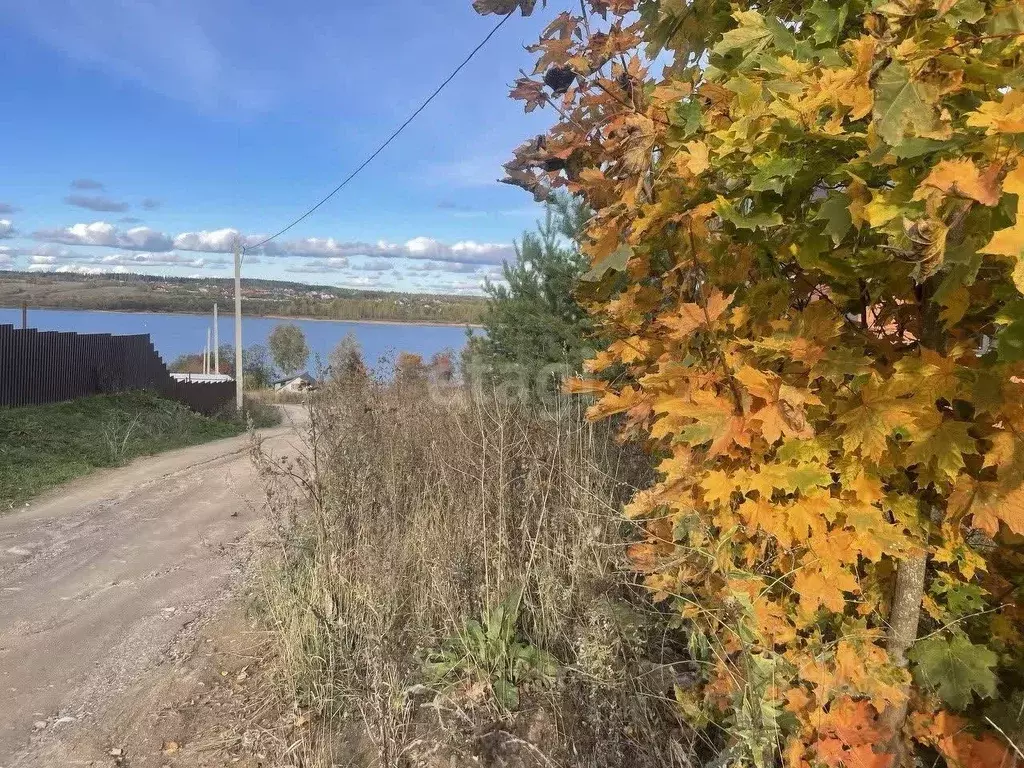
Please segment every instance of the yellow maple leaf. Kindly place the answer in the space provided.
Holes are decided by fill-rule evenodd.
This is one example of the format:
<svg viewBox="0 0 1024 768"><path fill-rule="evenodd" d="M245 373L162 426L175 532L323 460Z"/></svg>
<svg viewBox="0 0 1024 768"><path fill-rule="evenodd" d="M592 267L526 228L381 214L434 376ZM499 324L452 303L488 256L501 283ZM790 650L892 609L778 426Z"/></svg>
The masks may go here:
<svg viewBox="0 0 1024 768"><path fill-rule="evenodd" d="M950 328L962 320L970 307L971 293L965 286L961 285L948 292L940 303L943 308L939 315L946 328Z"/></svg>
<svg viewBox="0 0 1024 768"><path fill-rule="evenodd" d="M845 522L851 537L851 546L867 559L873 562L880 560L883 554L895 556L907 549L908 544L899 527L888 522L883 515L882 510L872 505L858 503L846 505L845 511Z"/></svg>
<svg viewBox="0 0 1024 768"><path fill-rule="evenodd" d="M652 92L651 98L652 103L663 109L668 107L684 99L692 93L693 88L689 82L676 80L672 80L658 85Z"/></svg>
<svg viewBox="0 0 1024 768"><path fill-rule="evenodd" d="M595 420L626 411L642 403L646 402L647 398L637 388L628 387L617 393L612 391L606 392L602 398L588 410L587 415L589 419Z"/></svg>
<svg viewBox="0 0 1024 768"><path fill-rule="evenodd" d="M784 504L775 504L763 496L757 500L747 499L739 506L737 511L744 523L753 531L761 530L775 538L784 549L789 549L801 543L793 534L792 528L789 523L789 511Z"/></svg>
<svg viewBox="0 0 1024 768"><path fill-rule="evenodd" d="M881 227L901 214L901 207L890 202L888 193L883 190L875 190L871 196L871 200L864 208L864 213L868 224L872 227Z"/></svg>
<svg viewBox="0 0 1024 768"><path fill-rule="evenodd" d="M874 103L874 92L870 84L870 77L878 40L867 35L848 41L843 48L851 57L853 66L848 71L848 81L838 95L839 101L850 108L849 120L859 120L871 113Z"/></svg>
<svg viewBox="0 0 1024 768"><path fill-rule="evenodd" d="M1001 101L988 101L981 104L976 111L969 114L967 118L967 125L974 127L985 128L988 135L993 135L1005 133L1024 133L1024 91L1010 90L1003 97Z"/></svg>
<svg viewBox="0 0 1024 768"><path fill-rule="evenodd" d="M563 385L563 391L570 394L592 394L603 393L607 391L609 387L608 382L597 379L588 379L577 377L572 377L566 379Z"/></svg>
<svg viewBox="0 0 1024 768"><path fill-rule="evenodd" d="M691 452L687 447L679 445L674 447L672 456L664 460L658 465L657 470L666 476L666 485L681 479L690 477L693 471L693 461Z"/></svg>
<svg viewBox="0 0 1024 768"><path fill-rule="evenodd" d="M634 363L645 359L649 355L651 347L651 342L634 335L628 338L618 340L609 345L608 351L612 354L617 356L623 363L628 364Z"/></svg>
<svg viewBox="0 0 1024 768"><path fill-rule="evenodd" d="M704 501L710 504L713 503L723 505L727 505L733 493L736 489L735 482L724 470L712 470L701 480L700 485L704 492Z"/></svg>
<svg viewBox="0 0 1024 768"><path fill-rule="evenodd" d="M888 437L898 428L914 434L915 421L921 410L920 405L911 399L894 396L888 387L873 378L860 392L861 403L839 416L838 420L845 428L840 435L845 451L859 450L862 457L878 462L886 450Z"/></svg>
<svg viewBox="0 0 1024 768"><path fill-rule="evenodd" d="M952 480L964 468L964 455L978 455L977 442L968 433L969 423L954 421L943 421L934 429L922 435L912 443L907 452L908 465L935 463L937 472Z"/></svg>
<svg viewBox="0 0 1024 768"><path fill-rule="evenodd" d="M1014 260L1014 267L1011 276L1018 291L1024 293L1024 161L1019 161L1015 168L1008 173L1003 185L1003 193L1017 195L1017 211L1014 225L995 232L989 242L979 252L985 254L1008 257Z"/></svg>
<svg viewBox="0 0 1024 768"><path fill-rule="evenodd" d="M804 623L812 621L815 613L822 606L833 612L839 613L844 610L846 601L845 592L858 592L858 584L853 574L843 568L831 567L826 570L821 567L821 562L812 557L809 561L798 568L794 576L793 588L799 599L800 617Z"/></svg>
<svg viewBox="0 0 1024 768"><path fill-rule="evenodd" d="M865 183L861 180L855 178L850 184L848 188L848 195L850 199L849 210L853 225L859 229L863 224L868 223L868 219L866 209L870 199L870 194Z"/></svg>
<svg viewBox="0 0 1024 768"><path fill-rule="evenodd" d="M659 324L681 337L685 337L707 324L707 319L701 306L695 303L683 303L677 306L674 313L661 316L659 320Z"/></svg>
<svg viewBox="0 0 1024 768"><path fill-rule="evenodd" d="M697 140L689 142L685 145L688 153L684 156L686 166L690 173L695 176L699 176L710 167L709 156L709 149L706 143Z"/></svg>
<svg viewBox="0 0 1024 768"><path fill-rule="evenodd" d="M826 536L829 522L835 519L840 502L825 492L803 495L787 508L788 524L796 541L802 542Z"/></svg>
<svg viewBox="0 0 1024 768"><path fill-rule="evenodd" d="M963 158L956 160L945 160L938 163L921 183L914 196L913 200L923 200L930 194L930 190L937 190L947 195L972 199L987 206L992 207L998 204L1000 195L998 180L999 164L994 164L983 174L971 159Z"/></svg>
<svg viewBox="0 0 1024 768"><path fill-rule="evenodd" d="M1016 454L1016 447L1018 442L1014 434L1006 430L1000 430L986 437L991 443L991 447L985 456L983 467L996 467L1001 470L1010 466Z"/></svg>
<svg viewBox="0 0 1024 768"><path fill-rule="evenodd" d="M742 365L735 373L735 378L741 382L746 390L752 394L765 400L774 401L777 397L779 386L779 381L777 376L755 369L748 365Z"/></svg>
<svg viewBox="0 0 1024 768"><path fill-rule="evenodd" d="M1019 292L1024 293L1024 272L1021 268L1021 262L1024 255L1024 219L1018 211L1018 221L1012 226L995 232L990 240L983 248L979 249L979 253L993 255L1009 257L1015 260L1012 275L1013 282Z"/></svg>
<svg viewBox="0 0 1024 768"><path fill-rule="evenodd" d="M978 494L971 509L973 516L973 525L983 531L990 536L994 536L998 533L1000 521L1005 523L1009 529L1015 533L1024 535L1024 484L1005 493L997 493L983 496Z"/></svg>

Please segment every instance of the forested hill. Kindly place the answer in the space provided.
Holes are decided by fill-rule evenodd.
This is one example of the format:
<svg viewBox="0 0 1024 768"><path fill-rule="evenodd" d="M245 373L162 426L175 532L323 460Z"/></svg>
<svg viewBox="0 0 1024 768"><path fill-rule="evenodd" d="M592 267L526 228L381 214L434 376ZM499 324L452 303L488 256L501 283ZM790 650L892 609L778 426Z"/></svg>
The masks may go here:
<svg viewBox="0 0 1024 768"><path fill-rule="evenodd" d="M224 312L231 312L233 305L233 279L182 278L145 275L89 275L0 272L0 306L17 307L26 301L30 307L43 308L195 313L207 313L215 301ZM343 320L368 320L462 324L477 324L484 305L483 298L471 297L367 291L258 279L246 279L243 284L243 311L249 315L273 315Z"/></svg>

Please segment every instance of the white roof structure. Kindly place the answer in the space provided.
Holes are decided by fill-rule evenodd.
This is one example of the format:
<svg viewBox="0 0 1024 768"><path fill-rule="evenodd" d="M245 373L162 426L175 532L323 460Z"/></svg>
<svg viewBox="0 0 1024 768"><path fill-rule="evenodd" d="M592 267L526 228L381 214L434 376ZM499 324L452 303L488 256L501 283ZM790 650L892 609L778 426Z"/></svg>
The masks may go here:
<svg viewBox="0 0 1024 768"><path fill-rule="evenodd" d="M233 377L226 374L213 374L191 373L170 372L170 376L179 382L196 383L212 383L234 381Z"/></svg>

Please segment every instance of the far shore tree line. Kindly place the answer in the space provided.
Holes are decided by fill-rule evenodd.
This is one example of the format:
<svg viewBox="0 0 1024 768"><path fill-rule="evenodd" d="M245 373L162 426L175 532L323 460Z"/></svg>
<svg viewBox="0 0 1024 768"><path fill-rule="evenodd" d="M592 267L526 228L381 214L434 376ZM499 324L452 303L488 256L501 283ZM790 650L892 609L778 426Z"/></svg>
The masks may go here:
<svg viewBox="0 0 1024 768"><path fill-rule="evenodd" d="M137 274L117 275L87 275L0 271L0 307L20 307L24 302L31 308L45 308L137 312L207 314L213 301L229 307L233 299L233 283L230 279L186 278ZM347 321L380 321L451 324L478 324L484 301L478 297L358 290L252 278L246 278L243 292L243 311L248 316L287 317Z"/></svg>

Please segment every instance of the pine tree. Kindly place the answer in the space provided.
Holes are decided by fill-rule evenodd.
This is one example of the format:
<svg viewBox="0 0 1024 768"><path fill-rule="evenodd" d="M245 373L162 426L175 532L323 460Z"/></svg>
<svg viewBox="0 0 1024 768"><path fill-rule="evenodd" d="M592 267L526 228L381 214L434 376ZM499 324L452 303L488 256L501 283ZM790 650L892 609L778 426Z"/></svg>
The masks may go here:
<svg viewBox="0 0 1024 768"><path fill-rule="evenodd" d="M504 265L502 283L486 283L488 299L482 322L486 335L473 336L469 344L471 364L492 378L532 382L553 366L574 372L580 370L583 361L592 351L592 322L573 295L588 266L578 247L579 239L589 217L589 209L577 199L566 195L553 195L548 203L545 220L539 224L535 232L526 232L517 246L515 263Z"/></svg>

